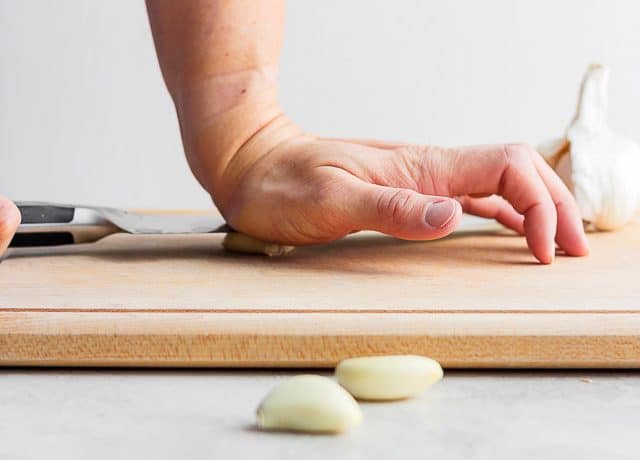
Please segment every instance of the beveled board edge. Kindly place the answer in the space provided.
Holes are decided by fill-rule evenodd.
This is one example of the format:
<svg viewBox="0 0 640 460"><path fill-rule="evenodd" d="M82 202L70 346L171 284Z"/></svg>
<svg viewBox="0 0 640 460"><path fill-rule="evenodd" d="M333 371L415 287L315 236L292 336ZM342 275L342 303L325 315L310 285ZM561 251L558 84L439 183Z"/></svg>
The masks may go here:
<svg viewBox="0 0 640 460"><path fill-rule="evenodd" d="M93 311L0 311L0 366L214 367L333 367L340 360L351 356L406 353L423 354L438 360L447 368L640 368L640 311L517 312L410 312L389 314L384 312L234 312L205 311L201 312Z"/></svg>

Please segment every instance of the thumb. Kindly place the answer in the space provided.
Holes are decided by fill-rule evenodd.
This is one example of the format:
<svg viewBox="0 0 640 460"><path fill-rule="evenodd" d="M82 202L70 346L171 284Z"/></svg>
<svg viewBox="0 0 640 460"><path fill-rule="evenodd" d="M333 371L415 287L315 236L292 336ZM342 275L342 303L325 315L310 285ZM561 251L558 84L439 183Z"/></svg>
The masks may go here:
<svg viewBox="0 0 640 460"><path fill-rule="evenodd" d="M20 222L20 214L16 206L9 200L1 196L0 197L0 256L5 252Z"/></svg>
<svg viewBox="0 0 640 460"><path fill-rule="evenodd" d="M424 195L409 189L391 187L372 184L360 181L354 178L352 189L345 195L345 199L349 200L347 207L351 220L350 224L359 230L374 230L407 240L430 240L444 237L453 231L459 223L462 213L461 205L454 199L447 197L428 195Z"/></svg>

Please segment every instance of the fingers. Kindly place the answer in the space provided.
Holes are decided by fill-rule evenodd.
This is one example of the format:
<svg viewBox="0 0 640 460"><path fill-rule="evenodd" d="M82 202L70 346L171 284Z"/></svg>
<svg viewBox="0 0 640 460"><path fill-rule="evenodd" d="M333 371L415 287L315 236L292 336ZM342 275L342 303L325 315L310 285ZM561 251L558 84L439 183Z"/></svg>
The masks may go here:
<svg viewBox="0 0 640 460"><path fill-rule="evenodd" d="M521 235L524 235L524 217L516 211L508 202L501 197L494 195L484 198L476 198L468 196L459 197L458 200L461 204L464 212L485 218L494 219L506 227L513 230Z"/></svg>
<svg viewBox="0 0 640 460"><path fill-rule="evenodd" d="M555 205L558 219L557 229L555 239L558 244L568 255L575 256L583 256L589 254L589 245L584 230L580 213L576 203L572 195L560 178L550 166L545 162L541 156L536 154L533 158L535 166L550 193Z"/></svg>
<svg viewBox="0 0 640 460"><path fill-rule="evenodd" d="M554 239L569 255L585 255L588 251L582 224L573 199L567 189L543 163L535 150L523 144L468 147L455 149L399 148L396 152L400 158L394 163L414 165L421 162L415 155L422 155L422 166L417 180L421 191L440 195L454 196L498 194L505 198L517 212L524 216L523 227L528 245L535 257L543 263L551 263L555 253ZM495 209L486 209L483 204L480 212L492 213Z"/></svg>
<svg viewBox="0 0 640 460"><path fill-rule="evenodd" d="M354 177L350 181L349 191L342 196L349 202L349 210L350 226L359 230L374 230L407 240L430 240L444 237L453 231L458 224L462 213L461 205L454 199L443 197L426 195L407 189L382 186L364 182Z"/></svg>
<svg viewBox="0 0 640 460"><path fill-rule="evenodd" d="M0 256L4 253L8 246L20 222L21 216L16 206L9 200L0 196Z"/></svg>

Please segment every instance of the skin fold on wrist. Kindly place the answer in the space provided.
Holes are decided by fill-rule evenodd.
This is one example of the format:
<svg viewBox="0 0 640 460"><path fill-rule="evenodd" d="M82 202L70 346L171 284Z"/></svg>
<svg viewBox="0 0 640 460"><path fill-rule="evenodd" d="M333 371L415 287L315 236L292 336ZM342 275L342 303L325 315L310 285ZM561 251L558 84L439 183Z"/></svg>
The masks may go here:
<svg viewBox="0 0 640 460"><path fill-rule="evenodd" d="M268 142L266 133L272 135L281 130L284 124L293 125L284 116L278 100L277 67L271 66L219 75L174 89L172 93L181 129L181 134L186 155L190 168L200 183L212 196L217 205L222 203L234 176L252 161L252 155L257 155L270 149L270 144L279 140L277 134ZM251 148L243 148L261 132L260 141L251 142ZM243 153L240 160L238 154L242 149ZM229 167L234 162L234 168Z"/></svg>

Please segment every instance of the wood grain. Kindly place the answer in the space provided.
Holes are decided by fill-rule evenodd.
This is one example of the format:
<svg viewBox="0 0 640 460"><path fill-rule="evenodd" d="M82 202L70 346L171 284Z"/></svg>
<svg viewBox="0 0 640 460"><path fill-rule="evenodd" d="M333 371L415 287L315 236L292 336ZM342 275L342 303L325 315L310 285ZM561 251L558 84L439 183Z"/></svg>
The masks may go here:
<svg viewBox="0 0 640 460"><path fill-rule="evenodd" d="M292 255L277 259L224 253L220 246L222 235L164 236L115 235L91 246L55 249L47 253L15 252L0 264L0 365L158 366L283 366L306 367L331 366L344 357L369 354L414 353L430 355L449 367L640 367L640 221L618 232L589 234L593 254L585 259L559 256L553 266L536 265L522 238L502 230L465 231L436 242L406 242L372 233L358 234L333 244L299 249Z"/></svg>

